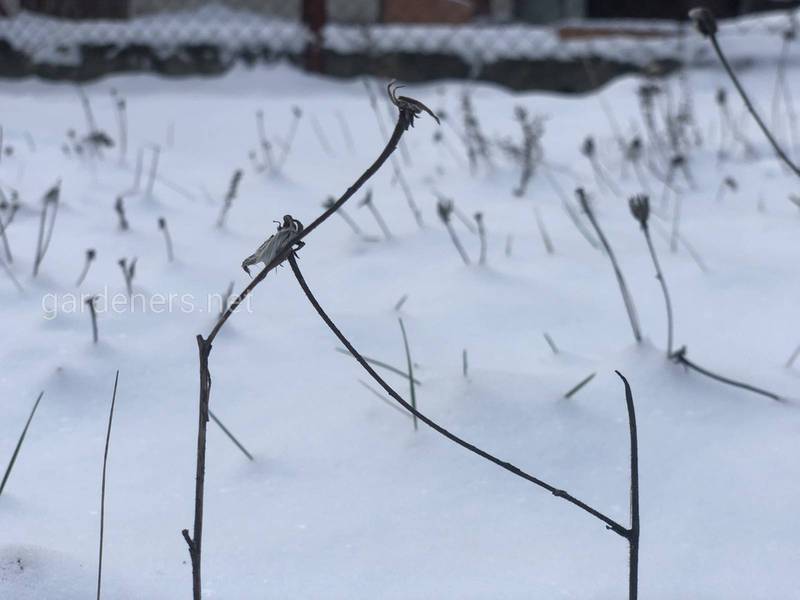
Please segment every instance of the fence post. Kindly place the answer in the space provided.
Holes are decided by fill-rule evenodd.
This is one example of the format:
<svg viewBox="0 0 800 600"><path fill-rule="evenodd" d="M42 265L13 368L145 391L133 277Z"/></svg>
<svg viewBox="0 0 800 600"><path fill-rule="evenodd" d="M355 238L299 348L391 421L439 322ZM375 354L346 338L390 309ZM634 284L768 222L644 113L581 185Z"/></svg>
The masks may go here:
<svg viewBox="0 0 800 600"><path fill-rule="evenodd" d="M323 43L323 28L327 19L326 0L302 0L302 20L312 35L306 46L305 53L305 68L310 71L315 72L323 72L322 41Z"/></svg>

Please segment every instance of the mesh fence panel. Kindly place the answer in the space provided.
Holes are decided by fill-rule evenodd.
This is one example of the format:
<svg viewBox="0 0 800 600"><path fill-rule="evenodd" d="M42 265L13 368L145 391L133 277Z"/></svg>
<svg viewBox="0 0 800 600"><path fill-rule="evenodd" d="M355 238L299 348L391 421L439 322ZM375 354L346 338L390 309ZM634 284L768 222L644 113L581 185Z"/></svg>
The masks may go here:
<svg viewBox="0 0 800 600"><path fill-rule="evenodd" d="M585 3L573 0L538 0L532 3L515 0L230 0L211 2L198 0L23 0L16 10L9 0L0 0L8 16L0 19L0 76L37 75L82 79L117 71L150 70L165 73L220 73L240 62L247 64L284 59L313 70L347 76L367 73L421 80L444 77L466 77L519 80L517 87L570 88L568 81L553 69L566 65L584 80L574 88L587 87L586 61L596 64L598 84L605 80L604 72L652 69L653 65L712 62L705 42L678 21L593 21L584 19ZM733 20L722 32L732 38L747 38L752 46L769 39L770 50L793 21L791 11ZM525 66L554 65L531 79L518 72ZM551 72L556 84L548 85L546 72Z"/></svg>

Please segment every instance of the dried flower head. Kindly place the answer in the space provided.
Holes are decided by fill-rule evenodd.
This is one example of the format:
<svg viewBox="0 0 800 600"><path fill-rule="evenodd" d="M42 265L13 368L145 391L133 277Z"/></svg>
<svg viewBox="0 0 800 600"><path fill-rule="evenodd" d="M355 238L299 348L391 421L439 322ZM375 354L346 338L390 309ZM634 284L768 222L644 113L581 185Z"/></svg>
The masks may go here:
<svg viewBox="0 0 800 600"><path fill-rule="evenodd" d="M643 229L647 229L650 210L648 195L640 194L634 196L629 199L629 206L632 214Z"/></svg>
<svg viewBox="0 0 800 600"><path fill-rule="evenodd" d="M440 219L446 224L450 221L454 207L452 200L440 197L437 203L437 213Z"/></svg>
<svg viewBox="0 0 800 600"><path fill-rule="evenodd" d="M727 101L727 91L723 88L719 88L716 93L715 98L717 104L721 106L725 105Z"/></svg>
<svg viewBox="0 0 800 600"><path fill-rule="evenodd" d="M589 201L588 195L582 187L578 187L575 191L579 203L583 211L587 213L591 213L591 207Z"/></svg>
<svg viewBox="0 0 800 600"><path fill-rule="evenodd" d="M94 249L87 249L86 253L86 257L87 261L91 261L95 259L96 257L96 250Z"/></svg>
<svg viewBox="0 0 800 600"><path fill-rule="evenodd" d="M298 242L294 239L303 231L303 224L299 221L290 215L285 215L282 222L278 224L277 232L269 237L253 254L244 259L241 266L246 273L250 275L249 266L262 263L266 266L289 247L297 244L298 248L302 246L302 242Z"/></svg>
<svg viewBox="0 0 800 600"><path fill-rule="evenodd" d="M164 217L159 217L158 220L158 226L161 231L167 227L166 220Z"/></svg>
<svg viewBox="0 0 800 600"><path fill-rule="evenodd" d="M396 80L392 80L387 86L388 94L392 103L399 109L401 114L405 119L406 128L413 126L415 118L419 116L422 112L426 112L440 125L440 119L436 114L423 103L415 99L404 96L397 96L396 91L403 87L398 85Z"/></svg>
<svg viewBox="0 0 800 600"><path fill-rule="evenodd" d="M736 181L733 177L729 176L726 176L723 181L726 186L733 191L737 191L738 187L738 185Z"/></svg>
<svg viewBox="0 0 800 600"><path fill-rule="evenodd" d="M592 158L595 153L595 143L592 136L587 136L582 144L581 149L581 153L588 158Z"/></svg>
<svg viewBox="0 0 800 600"><path fill-rule="evenodd" d="M716 35L717 31L717 24L714 16L709 9L702 7L697 7L690 10L688 14L689 18L693 21L698 31L703 35L707 37Z"/></svg>

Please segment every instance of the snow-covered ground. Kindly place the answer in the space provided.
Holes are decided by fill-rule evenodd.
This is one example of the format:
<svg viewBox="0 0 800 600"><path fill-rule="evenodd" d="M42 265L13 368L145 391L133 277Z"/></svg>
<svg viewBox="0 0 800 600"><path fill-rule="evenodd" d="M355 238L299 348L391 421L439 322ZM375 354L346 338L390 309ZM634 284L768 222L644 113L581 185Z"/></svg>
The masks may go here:
<svg viewBox="0 0 800 600"><path fill-rule="evenodd" d="M800 413L796 402L783 404L711 381L665 359L665 310L642 234L628 211L627 196L643 190L630 170L623 180L620 155L598 98L610 106L626 135L643 128L637 107L638 79L628 77L592 95L515 94L487 85L471 86L481 126L492 140L520 135L512 111L517 104L546 117L543 145L550 171L570 194L578 182L587 188L637 302L646 339L635 345L610 265L577 231L541 168L523 199L512 196L520 168L495 150L495 167L470 174L459 138L461 81L403 90L450 116L441 129L453 153L433 141L436 123L425 117L403 139L410 161L396 154L427 224L418 229L388 163L368 186L393 235L390 241L362 241L336 215L308 237L299 262L322 304L363 353L403 368L406 362L395 306L399 299L416 366L418 407L454 432L571 493L622 523L628 523L628 426L619 369L632 383L639 425L642 530L640 586L642 599L769 599L799 598ZM111 88L127 100L131 141L125 165L114 147L97 160L64 155L67 130L87 131L75 86L27 81L0 86L3 141L15 151L0 162L0 186L18 190L22 207L7 231L22 292L0 277L0 322L2 326L0 466L9 458L38 391L45 393L0 502L0 597L17 600L86 598L94 595L103 443L115 369L121 372L109 459L105 533L104 598L171 599L190 596L189 555L179 530L192 524L198 387L196 333L208 334L214 320L205 298L250 282L239 266L287 213L309 224L328 195L342 194L385 144L361 82L330 81L280 67L207 80L123 76L85 86L100 128L117 138ZM367 378L352 359L336 352L337 342L310 307L287 267L267 278L218 336L211 355L212 409L256 457L250 462L210 423L203 567L207 599L309 598L622 598L627 590L627 544L591 516L465 451L383 403L357 381ZM653 235L675 303L677 343L688 345L690 358L709 368L798 399L798 370L783 367L800 338L799 212L788 199L798 182L781 168L731 92L728 100L759 155L746 159L738 149L718 163L719 117L713 94L728 81L714 69L687 75L704 141L689 154L696 190L684 186L681 232L708 265L704 273L681 245L675 254L657 230ZM464 266L437 216L434 190L452 198L465 214L483 211L489 238L487 266ZM89 312L68 310L71 293L124 297L125 285L117 260L138 257L133 290L149 304L99 314L100 344L92 345ZM264 110L267 134L278 149L290 126L294 104L304 112L282 175L257 174L247 156L257 145L255 111ZM132 186L136 151L150 144L160 144L159 179L150 198L143 190L124 199L131 231L119 232L113 202ZM42 195L60 178L61 202L52 242L37 279L31 277ZM598 190L580 144L591 133L621 195ZM743 75L761 107L769 107L775 72L763 68ZM234 169L245 172L224 229L214 226ZM370 236L381 233L357 194L344 208ZM168 264L157 219L167 218L177 259ZM479 240L456 219L456 230L475 263ZM97 258L80 289L75 286L87 248L97 249ZM556 251L548 255L536 227L537 205ZM597 377L568 401L563 394L592 371ZM655 209L661 210L662 183L647 175ZM739 189L714 199L725 176L734 176ZM336 113L344 117L356 144L350 151ZM315 118L332 150L329 156L314 131ZM402 377L386 374L403 395L409 391ZM553 355L542 333L548 332L562 352ZM462 349L468 352L469 376L462 376Z"/></svg>

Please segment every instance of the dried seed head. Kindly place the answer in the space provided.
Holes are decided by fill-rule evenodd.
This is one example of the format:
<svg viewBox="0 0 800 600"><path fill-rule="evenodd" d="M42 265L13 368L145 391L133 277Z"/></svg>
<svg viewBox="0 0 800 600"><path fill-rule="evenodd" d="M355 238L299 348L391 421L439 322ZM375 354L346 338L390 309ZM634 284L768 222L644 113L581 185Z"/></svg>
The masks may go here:
<svg viewBox="0 0 800 600"><path fill-rule="evenodd" d="M684 156L680 154L676 154L671 158L670 164L673 169L682 167L686 162L686 160Z"/></svg>
<svg viewBox="0 0 800 600"><path fill-rule="evenodd" d="M642 140L637 136L631 140L626 153L628 159L632 161L638 161L641 156L642 152Z"/></svg>
<svg viewBox="0 0 800 600"><path fill-rule="evenodd" d="M323 203L322 205L326 210L332 208L335 204L335 200L333 196L329 196Z"/></svg>
<svg viewBox="0 0 800 600"><path fill-rule="evenodd" d="M449 223L454 207L452 200L440 197L437 203L437 213L439 217L445 224Z"/></svg>
<svg viewBox="0 0 800 600"><path fill-rule="evenodd" d="M60 192L60 179L53 187L48 190L44 197L43 202L46 204L53 203L57 203L59 198Z"/></svg>
<svg viewBox="0 0 800 600"><path fill-rule="evenodd" d="M163 217L159 217L158 220L158 225L159 229L164 230L167 226L166 219Z"/></svg>
<svg viewBox="0 0 800 600"><path fill-rule="evenodd" d="M299 119L302 115L302 111L298 106L294 105L292 108L292 112L295 118Z"/></svg>
<svg viewBox="0 0 800 600"><path fill-rule="evenodd" d="M392 80L387 86L387 91L391 101L399 110L406 129L414 125L414 119L421 115L422 111L428 114L440 125L440 119L434 112L421 102L415 99L405 96L397 96L397 90L403 86L398 86L396 80Z"/></svg>
<svg viewBox="0 0 800 600"><path fill-rule="evenodd" d="M738 185L736 181L733 177L729 176L727 176L723 181L726 186L733 191L735 191L738 189Z"/></svg>
<svg viewBox="0 0 800 600"><path fill-rule="evenodd" d="M86 257L87 261L91 261L95 259L96 257L96 250L94 249L87 249L86 253Z"/></svg>
<svg viewBox="0 0 800 600"><path fill-rule="evenodd" d="M690 10L688 14L689 18L693 21L698 31L703 35L707 37L716 35L717 31L717 24L714 16L709 9L702 7L697 7Z"/></svg>
<svg viewBox="0 0 800 600"><path fill-rule="evenodd" d="M716 93L715 99L718 105L723 106L726 104L727 98L727 91L723 88L719 88Z"/></svg>
<svg viewBox="0 0 800 600"><path fill-rule="evenodd" d="M293 246L297 249L302 246L303 242L294 239L303 232L304 226L299 220L295 219L290 215L284 215L282 222L278 224L277 232L269 237L253 254L244 259L241 265L245 272L250 275L249 267L262 262L266 267L273 260L287 249L288 246Z"/></svg>
<svg viewBox="0 0 800 600"><path fill-rule="evenodd" d="M629 198L629 205L632 215L639 223L643 229L647 229L648 221L650 212L649 201L649 196L642 194L640 194Z"/></svg>
<svg viewBox="0 0 800 600"><path fill-rule="evenodd" d="M474 218L476 222L477 222L479 226L482 225L483 221L483 213L479 211L475 213L474 214Z"/></svg>
<svg viewBox="0 0 800 600"><path fill-rule="evenodd" d="M595 153L595 143L592 136L587 136L584 141L581 147L581 153L588 158L592 158Z"/></svg>

